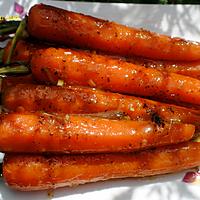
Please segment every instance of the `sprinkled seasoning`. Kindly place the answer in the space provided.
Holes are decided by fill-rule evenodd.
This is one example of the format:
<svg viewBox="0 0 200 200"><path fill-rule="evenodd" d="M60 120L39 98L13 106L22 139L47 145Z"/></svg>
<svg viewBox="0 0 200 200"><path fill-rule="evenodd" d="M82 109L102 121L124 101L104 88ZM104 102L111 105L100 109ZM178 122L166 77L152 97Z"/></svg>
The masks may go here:
<svg viewBox="0 0 200 200"><path fill-rule="evenodd" d="M96 83L91 79L90 78L88 82L89 86L94 87L96 86Z"/></svg>
<svg viewBox="0 0 200 200"><path fill-rule="evenodd" d="M181 123L181 119L173 118L171 120L170 118L170 123L174 123L172 124L177 123Z"/></svg>
<svg viewBox="0 0 200 200"><path fill-rule="evenodd" d="M140 109L144 106L143 105L140 100L134 100L139 110Z"/></svg>
<svg viewBox="0 0 200 200"><path fill-rule="evenodd" d="M65 116L65 120L68 121L69 121L70 117L67 113Z"/></svg>
<svg viewBox="0 0 200 200"><path fill-rule="evenodd" d="M57 86L61 86L61 88L64 84L64 81L59 79L57 83Z"/></svg>
<svg viewBox="0 0 200 200"><path fill-rule="evenodd" d="M156 113L152 113L151 118L152 122L154 122L159 126L160 126L164 127L165 123L164 125L164 120Z"/></svg>
<svg viewBox="0 0 200 200"><path fill-rule="evenodd" d="M48 190L47 194L49 199L52 199L54 196L54 190Z"/></svg>
<svg viewBox="0 0 200 200"><path fill-rule="evenodd" d="M135 111L133 104L130 104L129 106L129 110L133 112L134 111Z"/></svg>
<svg viewBox="0 0 200 200"><path fill-rule="evenodd" d="M200 142L200 136L197 137L192 141L196 142Z"/></svg>
<svg viewBox="0 0 200 200"><path fill-rule="evenodd" d="M50 81L53 83L55 82L48 68L44 67L45 68L42 68L44 72L45 72L47 77L49 80Z"/></svg>

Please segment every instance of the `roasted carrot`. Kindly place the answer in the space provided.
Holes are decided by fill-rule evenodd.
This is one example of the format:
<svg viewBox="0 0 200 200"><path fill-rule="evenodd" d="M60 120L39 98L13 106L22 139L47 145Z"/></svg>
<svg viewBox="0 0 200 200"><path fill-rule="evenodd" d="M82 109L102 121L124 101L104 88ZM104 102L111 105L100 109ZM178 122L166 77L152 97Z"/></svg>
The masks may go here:
<svg viewBox="0 0 200 200"><path fill-rule="evenodd" d="M38 111L38 110L50 113L67 113L65 114L74 113L94 113L110 111L119 111L123 112L129 116L133 120L151 120L161 125L164 122L179 122L193 124L199 129L200 121L200 112L194 110L167 104L157 102L132 96L128 96L120 94L102 91L96 89L79 87L67 86L63 87L53 86L38 85L28 84L18 84L3 90L2 97L2 104L5 109L12 111L17 111L21 110L28 111Z"/></svg>
<svg viewBox="0 0 200 200"><path fill-rule="evenodd" d="M127 93L142 96L171 100L175 102L183 102L200 105L200 81L196 79L189 77L173 73L168 73L149 68L148 68L108 57L76 50L57 48L47 48L35 52L31 60L31 67L33 75L36 79L38 81L56 84L59 79L63 80L66 84L73 85L89 86L122 93Z"/></svg>
<svg viewBox="0 0 200 200"><path fill-rule="evenodd" d="M169 124L165 123L161 125L148 121L116 120L105 119L92 117L69 115L55 115L43 113L12 113L10 114L2 114L0 117L1 122L0 127L0 151L7 152L64 152L68 153L103 152L123 152L141 149L186 141L192 138L194 134L195 128L193 125L180 123L176 124Z"/></svg>
<svg viewBox="0 0 200 200"><path fill-rule="evenodd" d="M32 75L25 75L23 76L10 76L2 78L1 87L1 92L3 92L8 89L8 88L12 86L12 87L17 85L18 84L22 83L25 84L29 84L33 83L32 84L36 83Z"/></svg>
<svg viewBox="0 0 200 200"><path fill-rule="evenodd" d="M129 153L101 154L79 155L57 155L59 156L52 155L47 156L43 155L11 154L6 154L3 165L3 176L8 185L14 189L26 191L47 189L60 187L77 185L87 183L117 178L138 177L142 177L168 173L172 173L186 169L192 168L200 165L200 143L194 142L189 142L176 145L162 147L151 150Z"/></svg>
<svg viewBox="0 0 200 200"><path fill-rule="evenodd" d="M20 40L16 45L16 46L11 59L12 62L17 61L24 62L28 62L26 61L30 60L30 56L31 56L30 54L32 47L31 43L27 43L26 41ZM4 49L3 60L3 61L5 64L10 50L11 45L11 41L10 40ZM28 44L30 45L27 45Z"/></svg>
<svg viewBox="0 0 200 200"><path fill-rule="evenodd" d="M200 44L196 42L192 42L179 38L173 38L163 35L155 33L142 29L132 28L112 22L65 10L42 4L39 4L32 7L30 10L28 18L28 31L31 36L43 40L78 47L99 50L109 53L124 56L134 56L134 55L146 57L154 59L179 60L187 61L200 60Z"/></svg>
<svg viewBox="0 0 200 200"><path fill-rule="evenodd" d="M112 57L114 58L129 62L149 68L153 68L162 71L171 72L188 76L195 78L200 79L200 61L188 62L169 61L163 60L153 60L135 56L135 57L130 58L118 57ZM14 51L11 61L14 62L22 62L29 63L32 55L35 51L40 50L38 49L48 48L48 46L43 44L42 45L37 43L32 43L28 41L23 40L19 40ZM10 50L10 44L9 42L5 48L5 52L3 57L3 61L5 62L7 58L9 50Z"/></svg>
<svg viewBox="0 0 200 200"><path fill-rule="evenodd" d="M89 117L95 117L108 119L121 120L130 120L130 117L123 112L119 111L107 111L105 112L90 113L82 114L71 114L71 116ZM199 135L200 134L195 134L195 137Z"/></svg>
<svg viewBox="0 0 200 200"><path fill-rule="evenodd" d="M126 59L120 58L122 59L129 62L149 68L153 68L162 71L170 72L180 74L187 76L194 77L192 78L200 79L200 61L188 62L167 61L165 60L154 60L138 57L132 57L134 58Z"/></svg>
<svg viewBox="0 0 200 200"><path fill-rule="evenodd" d="M18 62L29 63L30 60L33 52L36 50L44 48L48 47L47 46L47 45L39 43L27 41L25 40L19 40L17 43L12 56L11 58L11 62ZM4 49L3 60L3 61L5 64L10 50L11 44L11 42L9 41Z"/></svg>
<svg viewBox="0 0 200 200"><path fill-rule="evenodd" d="M13 51L13 53L11 59L11 63L21 62L27 64L29 63L33 53L36 51L38 51L40 49L44 49L49 47L51 45L44 42L36 41L32 39L33 40L21 40L17 41L16 46ZM4 49L4 52L2 60L4 64L5 63L6 65L6 61L10 50L11 45L11 41L9 41ZM56 45L51 44L52 47L56 47Z"/></svg>

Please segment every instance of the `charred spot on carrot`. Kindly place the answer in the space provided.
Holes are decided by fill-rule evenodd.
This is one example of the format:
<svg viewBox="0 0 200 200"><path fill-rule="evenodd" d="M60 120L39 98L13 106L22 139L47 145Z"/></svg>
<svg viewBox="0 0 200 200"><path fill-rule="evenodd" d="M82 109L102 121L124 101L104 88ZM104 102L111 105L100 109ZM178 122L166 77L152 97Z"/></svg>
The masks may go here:
<svg viewBox="0 0 200 200"><path fill-rule="evenodd" d="M160 117L158 113L153 112L151 115L151 119L153 123L154 122L159 126L160 126L164 127L165 125L164 120Z"/></svg>

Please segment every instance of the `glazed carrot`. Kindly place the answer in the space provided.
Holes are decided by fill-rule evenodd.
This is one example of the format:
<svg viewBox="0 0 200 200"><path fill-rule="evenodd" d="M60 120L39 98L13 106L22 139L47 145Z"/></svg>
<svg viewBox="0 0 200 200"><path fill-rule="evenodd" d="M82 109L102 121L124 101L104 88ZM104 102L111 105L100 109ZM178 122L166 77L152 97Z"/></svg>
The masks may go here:
<svg viewBox="0 0 200 200"><path fill-rule="evenodd" d="M44 111L48 113L67 113L65 114L74 113L94 113L110 111L115 111L117 110L123 112L129 116L133 120L152 120L161 125L164 122L178 122L194 124L198 130L200 123L200 112L193 110L173 105L166 104L137 97L124 95L116 93L107 92L95 89L89 88L66 86L65 87L25 84L19 84L5 89L2 95L2 104L7 110L14 111L22 110L29 111L36 111L40 110Z"/></svg>
<svg viewBox="0 0 200 200"><path fill-rule="evenodd" d="M189 77L173 73L168 73L149 68L148 68L108 57L76 50L56 48L48 48L35 52L31 60L31 67L33 75L36 79L38 81L56 84L59 79L63 80L66 84L73 85L89 86L103 89L121 93L127 93L141 96L152 97L162 99L171 100L175 102L183 102L200 105L200 81L196 79Z"/></svg>
<svg viewBox="0 0 200 200"><path fill-rule="evenodd" d="M29 42L24 40L19 40L17 43L12 56L11 58L11 62L21 62L28 63L30 60L32 53L36 50L46 47L45 45L40 43L41 44ZM11 43L10 40L4 49L3 60L4 63L6 63L7 58L10 50Z"/></svg>
<svg viewBox="0 0 200 200"><path fill-rule="evenodd" d="M3 175L5 180L9 186L15 189L25 191L38 190L70 186L111 179L117 178L140 177L151 176L161 174L172 173L186 169L192 168L200 165L200 143L194 142L189 142L181 144L158 148L156 149L143 151L132 153L99 154L81 155L61 155L57 156L53 155L49 156L40 155L14 154L6 154L3 165Z"/></svg>
<svg viewBox="0 0 200 200"><path fill-rule="evenodd" d="M123 59L126 61L149 68L153 68L162 71L170 72L180 74L187 76L194 77L192 78L200 79L200 61L188 62L167 61L165 60L152 60L144 58L138 57L134 57L129 59Z"/></svg>
<svg viewBox="0 0 200 200"><path fill-rule="evenodd" d="M71 114L71 116L89 117L102 118L108 119L121 120L130 120L130 117L123 112L119 111L107 111L105 112L90 113L82 114ZM197 133L196 135L196 132L194 137L198 136L199 134Z"/></svg>
<svg viewBox="0 0 200 200"><path fill-rule="evenodd" d="M13 53L11 60L12 62L15 61L26 62L29 58L30 60L30 46L32 45L29 45L27 46L25 41L22 40L16 44L16 47ZM9 41L4 49L3 60L3 61L5 64L10 50L11 42L12 41ZM20 53L19 51L20 48Z"/></svg>
<svg viewBox="0 0 200 200"><path fill-rule="evenodd" d="M114 57L113 55L113 58L120 59L124 61L130 62L134 64L143 66L149 68L153 68L162 71L171 72L188 76L195 78L200 79L200 63L199 61L189 62L184 62L157 60L152 60L140 57L125 58L123 57ZM14 51L11 61L14 62L22 62L29 63L31 58L32 54L36 51L43 48L48 48L48 46L43 44L42 45L37 43L31 43L28 41L23 40L19 40ZM6 61L8 54L10 46L9 42L5 48L5 52L3 57L3 61Z"/></svg>
<svg viewBox="0 0 200 200"><path fill-rule="evenodd" d="M28 31L31 36L42 40L83 48L98 50L113 54L124 56L134 56L134 55L146 57L154 59L179 60L187 61L200 60L200 44L196 42L192 42L179 38L173 38L163 35L155 33L142 29L132 28L112 22L73 12L41 4L31 7L28 18Z"/></svg>
<svg viewBox="0 0 200 200"><path fill-rule="evenodd" d="M68 153L103 152L123 152L130 151L169 144L177 143L189 140L193 137L195 129L193 125L180 123L176 124L169 124L165 123L159 126L155 123L148 121L116 120L70 115L54 115L43 113L12 113L10 114L2 114L0 117L1 122L0 127L0 151L7 152L64 152Z"/></svg>
<svg viewBox="0 0 200 200"><path fill-rule="evenodd" d="M17 85L18 84L22 83L26 84L30 84L30 83L34 84L35 82L35 80L34 80L32 75L26 75L22 76L10 76L2 78L1 87L1 92L3 92L7 89L12 86L12 87Z"/></svg>

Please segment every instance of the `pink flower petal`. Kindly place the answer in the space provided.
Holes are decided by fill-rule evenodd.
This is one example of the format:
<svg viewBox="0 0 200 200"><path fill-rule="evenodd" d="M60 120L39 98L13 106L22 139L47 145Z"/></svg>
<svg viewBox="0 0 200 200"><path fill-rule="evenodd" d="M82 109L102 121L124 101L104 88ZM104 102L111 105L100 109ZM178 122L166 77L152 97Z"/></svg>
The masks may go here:
<svg viewBox="0 0 200 200"><path fill-rule="evenodd" d="M16 2L14 4L14 11L19 14L22 14L24 11L24 7L22 6Z"/></svg>
<svg viewBox="0 0 200 200"><path fill-rule="evenodd" d="M195 172L187 172L184 177L182 181L188 183L194 183L196 181L197 177L198 175L199 177L199 173Z"/></svg>

